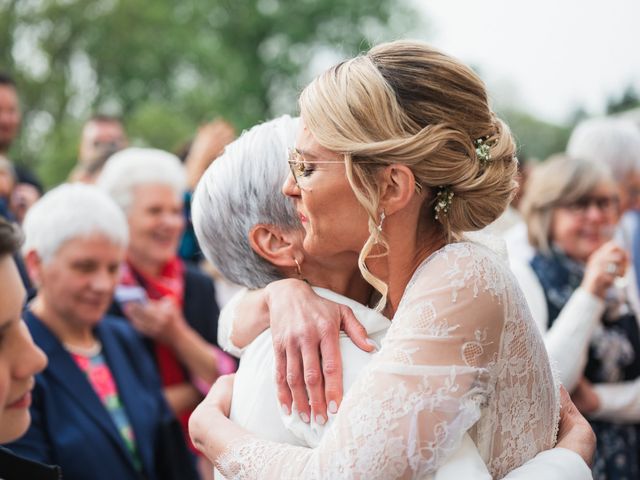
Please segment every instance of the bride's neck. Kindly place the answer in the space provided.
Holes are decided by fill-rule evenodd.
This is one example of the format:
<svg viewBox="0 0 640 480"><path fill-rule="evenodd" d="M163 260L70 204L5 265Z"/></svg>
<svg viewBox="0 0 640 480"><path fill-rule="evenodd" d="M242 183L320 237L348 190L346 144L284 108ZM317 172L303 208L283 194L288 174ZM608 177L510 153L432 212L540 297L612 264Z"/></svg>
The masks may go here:
<svg viewBox="0 0 640 480"><path fill-rule="evenodd" d="M302 275L311 285L327 289L356 301L365 305L368 305L373 289L363 278L354 260L347 262L337 262L332 266L309 263L302 264ZM344 266L349 264L349 268Z"/></svg>

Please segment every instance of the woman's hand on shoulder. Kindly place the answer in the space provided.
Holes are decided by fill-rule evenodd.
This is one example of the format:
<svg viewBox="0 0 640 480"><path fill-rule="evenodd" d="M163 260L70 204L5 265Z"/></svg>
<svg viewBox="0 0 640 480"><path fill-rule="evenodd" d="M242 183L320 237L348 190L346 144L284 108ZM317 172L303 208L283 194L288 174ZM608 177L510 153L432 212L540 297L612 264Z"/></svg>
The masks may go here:
<svg viewBox="0 0 640 480"><path fill-rule="evenodd" d="M344 330L358 347L368 352L374 348L367 340L366 330L357 320L350 308L318 296L309 285L302 281L293 279L287 279L271 283L266 290L275 356L275 377L280 405L285 413L292 412L292 401L303 421L308 423L311 415L321 424L327 419L327 405L331 413L335 413L342 399L342 367L339 343L339 331Z"/></svg>

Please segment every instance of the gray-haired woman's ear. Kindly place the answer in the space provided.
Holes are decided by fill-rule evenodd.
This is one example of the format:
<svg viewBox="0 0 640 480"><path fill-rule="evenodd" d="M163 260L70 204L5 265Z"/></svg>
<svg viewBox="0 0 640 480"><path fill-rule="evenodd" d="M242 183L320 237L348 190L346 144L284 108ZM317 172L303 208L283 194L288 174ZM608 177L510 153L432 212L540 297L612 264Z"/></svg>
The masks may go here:
<svg viewBox="0 0 640 480"><path fill-rule="evenodd" d="M289 171L286 163L288 147L293 146L299 125L298 119L286 115L254 127L226 147L225 152L207 170L201 179L194 194L192 206L192 218L197 238L204 254L230 281L253 289L263 287L272 281L281 279L282 275L276 267L254 252L249 241L249 231L258 224L272 225L283 231L301 229L292 203L279 191Z"/></svg>

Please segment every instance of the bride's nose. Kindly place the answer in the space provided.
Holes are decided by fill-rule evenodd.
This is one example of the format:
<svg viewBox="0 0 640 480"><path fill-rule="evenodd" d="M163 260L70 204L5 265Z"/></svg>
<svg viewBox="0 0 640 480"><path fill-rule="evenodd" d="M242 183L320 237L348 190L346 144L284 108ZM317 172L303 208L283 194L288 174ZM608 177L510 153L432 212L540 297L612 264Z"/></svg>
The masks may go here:
<svg viewBox="0 0 640 480"><path fill-rule="evenodd" d="M296 197L300 195L300 189L297 184L293 176L293 174L289 173L282 187L282 192L285 196L292 197Z"/></svg>

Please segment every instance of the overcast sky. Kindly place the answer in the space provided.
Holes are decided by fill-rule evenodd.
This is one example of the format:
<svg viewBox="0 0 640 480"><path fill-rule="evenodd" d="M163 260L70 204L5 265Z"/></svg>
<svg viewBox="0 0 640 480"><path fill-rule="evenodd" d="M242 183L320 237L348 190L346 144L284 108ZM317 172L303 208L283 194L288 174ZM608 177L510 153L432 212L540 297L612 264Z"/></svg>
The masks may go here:
<svg viewBox="0 0 640 480"><path fill-rule="evenodd" d="M497 101L517 101L525 109L548 120L561 122L577 107L581 106L593 114L602 112L607 98L621 95L626 86L633 83L640 92L640 0L542 0L530 1L508 0L414 0L424 12L430 27L425 39L439 48L478 68L489 87L492 97Z"/></svg>

